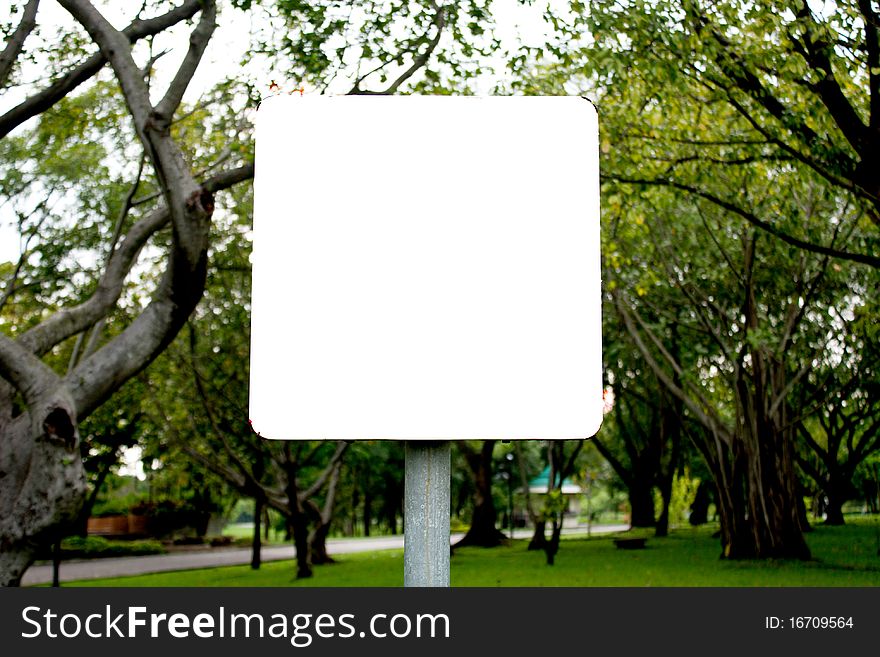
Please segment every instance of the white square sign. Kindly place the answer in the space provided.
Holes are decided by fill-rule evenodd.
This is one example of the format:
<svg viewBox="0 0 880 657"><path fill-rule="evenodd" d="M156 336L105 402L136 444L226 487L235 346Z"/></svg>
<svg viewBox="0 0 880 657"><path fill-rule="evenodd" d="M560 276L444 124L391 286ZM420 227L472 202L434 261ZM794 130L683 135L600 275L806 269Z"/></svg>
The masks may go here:
<svg viewBox="0 0 880 657"><path fill-rule="evenodd" d="M579 97L322 97L278 96L262 102L257 118L250 383L250 418L254 429L266 438L442 440L473 439L573 439L594 436L602 417L598 129L596 113L590 102Z"/></svg>

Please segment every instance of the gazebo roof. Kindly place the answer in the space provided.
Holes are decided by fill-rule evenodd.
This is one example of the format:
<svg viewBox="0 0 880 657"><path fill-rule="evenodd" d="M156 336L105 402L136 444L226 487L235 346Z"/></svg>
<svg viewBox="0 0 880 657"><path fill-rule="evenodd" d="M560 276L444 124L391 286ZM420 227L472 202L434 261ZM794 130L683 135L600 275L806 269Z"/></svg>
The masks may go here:
<svg viewBox="0 0 880 657"><path fill-rule="evenodd" d="M529 492L537 494L547 494L550 477L550 469L548 465L538 476L529 481ZM562 483L562 493L565 495L579 494L583 492L580 486L573 482L570 478L565 478ZM556 478L558 483L558 473Z"/></svg>

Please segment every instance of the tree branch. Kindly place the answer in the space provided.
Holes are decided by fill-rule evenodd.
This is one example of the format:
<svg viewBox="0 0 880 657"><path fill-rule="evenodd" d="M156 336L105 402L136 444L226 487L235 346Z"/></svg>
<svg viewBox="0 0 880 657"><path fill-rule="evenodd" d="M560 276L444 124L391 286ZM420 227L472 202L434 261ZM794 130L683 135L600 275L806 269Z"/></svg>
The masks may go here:
<svg viewBox="0 0 880 657"><path fill-rule="evenodd" d="M337 465L341 460L350 443L345 441L337 441L337 445L336 450L326 468L307 489L300 492L298 496L302 500L308 499L317 493L324 485L332 474Z"/></svg>
<svg viewBox="0 0 880 657"><path fill-rule="evenodd" d="M155 107L155 114L162 119L170 122L176 109L180 104L183 95L197 68L209 41L216 27L216 7L213 1L205 1L203 5L198 25L190 35L189 49L173 80L169 85L163 98Z"/></svg>
<svg viewBox="0 0 880 657"><path fill-rule="evenodd" d="M18 105L8 111L0 117L0 139L29 119L47 110L84 82L92 77L103 67L107 60L102 52L98 52L39 92L29 97ZM134 21L122 32L130 43L157 34L182 21L190 18L200 9L201 0L185 0L181 5L160 16L144 20L138 19Z"/></svg>
<svg viewBox="0 0 880 657"><path fill-rule="evenodd" d="M598 437L593 437L593 442L600 454L605 458L626 486L631 487L632 481L632 477L630 472L625 467L601 441Z"/></svg>
<svg viewBox="0 0 880 657"><path fill-rule="evenodd" d="M736 99L728 88L727 93L727 101L748 121L750 125L770 142L792 155L794 159L812 169L832 184L851 191L855 194L867 199L873 203L877 200L864 189L854 184L850 177L841 177L824 163L813 157L812 153L807 154L775 135L765 126L761 124L743 104ZM851 176L855 169L855 164L850 161L844 168L847 176Z"/></svg>
<svg viewBox="0 0 880 657"><path fill-rule="evenodd" d="M169 264L178 263L184 270L199 266L206 250L207 224L213 205L208 209L202 199L201 192L181 150L170 136L170 123L155 113L150 101L148 88L133 58L129 41L122 33L116 30L88 0L58 0L62 5L79 21L98 45L113 69L134 122L135 129L149 156L170 212L174 239L174 252ZM192 58L187 56L174 78L192 74ZM202 11L212 15L214 4L212 0L203 0Z"/></svg>
<svg viewBox="0 0 880 657"><path fill-rule="evenodd" d="M869 78L869 128L876 133L880 127L880 33L880 18L873 10L871 0L858 0L858 6L864 18L865 26L865 44L867 55L867 67Z"/></svg>
<svg viewBox="0 0 880 657"><path fill-rule="evenodd" d="M196 262L187 261L179 249L173 247L169 257L168 267L157 286L149 304L134 321L112 340L82 362L66 378L82 419L102 402L120 385L146 367L174 338L202 296L207 269L207 234L205 225L205 234L197 237L200 256ZM237 177L226 174L223 178L223 183L231 183Z"/></svg>
<svg viewBox="0 0 880 657"><path fill-rule="evenodd" d="M863 154L868 141L865 124L845 95L834 74L830 58L828 53L834 46L823 39L817 31L817 25L811 10L806 2L801 0L801 6L796 15L806 26L802 39L793 39L796 48L810 67L820 74L818 81L809 86L819 97L843 135L858 154Z"/></svg>
<svg viewBox="0 0 880 657"><path fill-rule="evenodd" d="M641 338L632 318L617 294L612 292L615 306L618 310L631 337L646 362L658 378L669 390L674 395L692 412L697 420L709 431L727 438L726 442L729 442L730 432L718 418L714 417L702 408L679 386L657 362ZM648 328L642 323L643 327L655 343L659 341Z"/></svg>
<svg viewBox="0 0 880 657"><path fill-rule="evenodd" d="M439 43L445 25L444 8L440 7L433 3L436 9L432 24L436 30L434 37L432 38L424 52L414 57L412 64L384 90L378 92L362 90L357 87L363 79L356 81L354 88L349 93L349 95L390 95L396 92L400 86L426 64L429 58L436 48Z"/></svg>
<svg viewBox="0 0 880 657"><path fill-rule="evenodd" d="M583 447L586 439L581 439L576 441L576 444L565 463L562 469L560 479L560 488L564 479L572 475L574 471L575 462Z"/></svg>
<svg viewBox="0 0 880 657"><path fill-rule="evenodd" d="M874 268L880 268L880 257L871 255L846 251L809 242L793 236L735 204L696 187L671 180L659 178L655 179L639 179L606 174L601 177L605 180L611 180L621 183L637 185L648 185L665 186L683 191L711 202L728 211L741 217L753 225L778 238L790 245L811 252L868 265Z"/></svg>
<svg viewBox="0 0 880 657"><path fill-rule="evenodd" d="M0 56L0 88L5 86L10 76L15 63L22 49L26 39L36 26L36 14L40 0L29 0L24 9L21 21L10 37Z"/></svg>
<svg viewBox="0 0 880 657"><path fill-rule="evenodd" d="M0 377L11 383L22 395L26 403L30 405L36 401L40 395L53 385L60 382L60 378L45 364L38 358L26 350L6 335L0 331Z"/></svg>
<svg viewBox="0 0 880 657"><path fill-rule="evenodd" d="M805 425L802 422L798 424L798 430L804 440L817 457L825 463L827 468L828 461L833 457L828 450L819 445Z"/></svg>
<svg viewBox="0 0 880 657"><path fill-rule="evenodd" d="M75 307L58 311L40 324L24 333L17 341L20 345L39 356L69 337L80 332L96 322L113 308L122 291L125 278L133 265L140 250L153 234L167 225L170 218L167 208L159 208L135 223L129 230L120 246L113 252L95 291L89 299ZM202 183L202 188L211 193L225 189L253 177L254 169L252 163L219 173Z"/></svg>
<svg viewBox="0 0 880 657"><path fill-rule="evenodd" d="M698 35L706 36L705 31L721 47L715 59L723 75L741 91L757 103L786 130L797 137L803 145L809 148L813 158L816 150L822 150L831 156L833 166L851 172L856 168L853 159L822 137L811 127L796 115L768 89L737 53L734 47L726 37L718 31L706 15L699 11L694 3L689 3L686 10Z"/></svg>

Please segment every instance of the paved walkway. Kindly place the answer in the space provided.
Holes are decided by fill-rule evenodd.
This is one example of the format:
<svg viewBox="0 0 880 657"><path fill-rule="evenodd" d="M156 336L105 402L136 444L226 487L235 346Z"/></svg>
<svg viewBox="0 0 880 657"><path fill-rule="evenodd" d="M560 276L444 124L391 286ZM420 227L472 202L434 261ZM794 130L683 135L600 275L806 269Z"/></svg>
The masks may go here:
<svg viewBox="0 0 880 657"><path fill-rule="evenodd" d="M79 580L107 578L210 567L250 564L251 548L213 548L215 549L157 555L70 561L62 562L60 570L61 582ZM403 548L403 535L347 539L328 539L327 544L328 553L332 555ZM52 564L33 565L25 574L22 580L23 586L52 582ZM263 546L261 560L265 562L295 558L296 553L292 545L278 546ZM623 531L629 528L625 524L592 528L594 534ZM532 530L516 530L514 538L531 538ZM586 534L586 527L575 527L562 530L567 534L575 533ZM452 534L451 543L457 541L463 534Z"/></svg>

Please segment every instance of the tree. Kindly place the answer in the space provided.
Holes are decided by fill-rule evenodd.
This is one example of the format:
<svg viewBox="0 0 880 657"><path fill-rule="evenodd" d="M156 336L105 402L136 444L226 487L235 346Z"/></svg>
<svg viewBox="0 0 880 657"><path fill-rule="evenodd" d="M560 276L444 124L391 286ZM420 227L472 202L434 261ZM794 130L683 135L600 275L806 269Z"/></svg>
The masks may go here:
<svg viewBox="0 0 880 657"><path fill-rule="evenodd" d="M493 475L493 453L496 441L492 440L484 440L477 449L466 441L456 441L456 446L463 455L474 484L472 517L470 526L466 534L454 546L459 547L472 545L484 547L494 547L501 544L506 538L502 532L496 528L497 515L492 491Z"/></svg>
<svg viewBox="0 0 880 657"><path fill-rule="evenodd" d="M551 526L551 534L549 539L545 541L543 546L547 565L555 565L555 555L558 553L566 503L562 493L563 482L574 473L576 461L584 445L584 440L569 441L561 440L548 441L547 449L549 470L548 479L548 488L544 500L543 522L549 519ZM569 453L565 453L566 442L575 444Z"/></svg>
<svg viewBox="0 0 880 657"><path fill-rule="evenodd" d="M105 401L117 387L140 371L160 353L174 337L201 296L205 277L208 230L215 203L213 193L249 176L251 169L244 166L198 181L171 130L172 120L215 26L214 2L191 2L148 22L154 33L199 12L199 22L191 34L189 50L161 99L154 104L140 67L133 60L130 41L145 34L144 27L126 32L115 29L91 4L82 0L64 0L61 4L78 20L101 50L96 62L108 62L114 71L132 119L132 127L156 176L163 204L130 225L111 256L91 296L85 302L52 315L15 338L0 333L0 373L3 377L0 428L4 447L0 467L6 474L0 487L0 506L4 510L0 526L0 584L16 584L32 559L35 549L78 516L86 489L82 461L77 457L79 444L78 422ZM117 304L125 279L146 241L166 225L171 225L171 240L163 274L142 312L133 323L78 364L67 376L61 376L39 358L56 346L99 322Z"/></svg>
<svg viewBox="0 0 880 657"><path fill-rule="evenodd" d="M682 434L683 410L681 401L670 394L644 364L625 339L625 328L616 322L617 313L609 313L603 318L606 323L604 351L606 376L613 384L614 398L612 418L606 420L593 442L597 449L614 469L627 488L631 512L631 526L636 527L654 527L658 537L668 534L668 515L674 474L679 465L682 448ZM660 490L662 502L659 517L655 516L654 487ZM680 348L673 331L670 351L677 355Z"/></svg>
<svg viewBox="0 0 880 657"><path fill-rule="evenodd" d="M650 110L651 123L639 121L622 131L620 147L631 149L630 168L609 170L610 177L638 185L661 185L707 201L796 248L876 267L880 266L876 247L880 222L880 183L876 175L880 144L880 16L872 2L856 0L835 3L834 10L818 12L805 0L746 3L735 0L709 3L698 0L634 0L623 2L604 1L575 5L576 16L565 29L576 44L586 30L595 40L576 53L569 48L559 54L567 70L585 65L597 77L598 87L617 87L635 81L642 99L631 98L637 108L663 107L665 118ZM767 180L760 174L769 167L813 174L826 195L836 197L838 208L832 215L814 213L807 206L776 213L755 194L740 194L741 186L714 184L729 178L731 169L750 172L742 179L749 189L763 188Z"/></svg>
<svg viewBox="0 0 880 657"><path fill-rule="evenodd" d="M146 18L139 12L127 27L118 31L89 0L61 0L76 24L64 27L57 43L37 42L33 25L41 19L37 1L28 3L0 55L0 84L6 88L23 80L21 94L3 94L13 104L0 115L0 144L3 150L2 194L14 203L25 248L5 284L2 300L6 311L16 308L15 296L36 290L42 312L31 325L7 314L0 337L0 525L0 584L17 584L39 546L65 533L80 511L87 488L79 450L79 425L127 381L141 373L174 339L203 295L208 266L211 221L219 202L214 195L253 176L246 111L260 98L251 80L223 81L193 107L181 103L216 27L217 3L213 0L183 0L177 5L160 2L156 15ZM478 57L495 43L484 31L489 15L478 2L441 6L432 1L367 7L351 25L351 13L332 2L303 3L231 1L232 7L263 12L272 28L262 32L256 53L287 80L306 80L320 90L338 78L354 93L391 93L414 89L449 88L452 78L461 89L479 70ZM187 50L176 69L168 69L166 88L157 89L151 72L161 55L152 49L153 37L193 20ZM83 99L103 90L125 108L123 112L94 115L83 111ZM51 364L52 353L86 335L71 371L63 373ZM51 70L48 85L23 79L25 61ZM113 314L122 305L132 312L125 323ZM441 46L441 34L453 35ZM59 163L58 152L70 157Z"/></svg>
<svg viewBox="0 0 880 657"><path fill-rule="evenodd" d="M89 492L81 510L75 531L82 536L86 536L88 519L107 478L119 464L122 449L134 447L138 443L142 416L138 406L115 403L105 405L81 425L82 439L80 447L84 466L88 479ZM118 395L115 401L120 400ZM132 387L130 382L127 387Z"/></svg>
<svg viewBox="0 0 880 657"><path fill-rule="evenodd" d="M867 326L875 320L874 305L869 303L850 321L841 324L837 347L840 362L827 364L818 372L815 380L801 381L797 395L797 407L810 410L796 425L801 442L797 457L798 465L816 485L824 496L825 524L844 525L843 503L860 495L854 478L861 465L880 450L880 408L877 369L880 357L876 342L866 335Z"/></svg>
<svg viewBox="0 0 880 657"><path fill-rule="evenodd" d="M404 491L404 444L397 441L357 441L351 445L346 455L341 476L338 500L339 511L338 515L343 533L350 536L357 535L370 536L375 529L397 535L402 511ZM362 529L358 533L358 524Z"/></svg>
<svg viewBox="0 0 880 657"><path fill-rule="evenodd" d="M597 97L602 128L605 270L611 304L648 367L702 430L689 433L715 478L724 557L809 557L800 510L792 420L801 415L792 405L792 391L800 379L812 377L811 363L833 357L820 332L831 328L819 309L838 310L861 303L858 291L873 288L854 263L876 269L876 184L865 178L877 149L864 140L878 118L872 63L877 47L877 20L870 3L843 3L840 12L814 15L805 1L764 3L632 0L623 2L572 3L570 15L550 16L562 38L544 52L532 54L542 65L543 84L592 89ZM673 355L674 330L690 348Z"/></svg>
<svg viewBox="0 0 880 657"><path fill-rule="evenodd" d="M655 231L653 257L643 241L628 255L648 265L632 277L650 278L666 268L667 293L656 283L649 289L645 283L616 279L611 291L615 309L644 360L670 393L680 400L690 416L702 426L703 432L689 432L715 478L722 524L723 555L731 558L784 556L805 558L810 554L804 540L795 467L793 422L801 413L792 407L792 389L801 378L815 376L812 363L833 357L821 333L830 327L813 308L836 307L847 303L843 278L832 277L827 255L813 263L766 239L762 241L764 256L758 255L758 234L749 231L739 237L740 256L735 255L735 234L695 232L673 235L668 215L676 216L679 232L688 213L684 205L667 198L650 204L654 212L652 229L639 228L637 232ZM670 325L693 336L690 351L675 358L668 349ZM697 248L695 242L714 239L714 247ZM655 319L649 322L638 308L648 308ZM685 261L669 247L674 241L677 250L688 254ZM665 294L677 294L677 302ZM677 315L669 308L682 308Z"/></svg>
<svg viewBox="0 0 880 657"><path fill-rule="evenodd" d="M518 441L512 441L513 448L521 489L523 494L526 513L535 530L528 546L528 550L543 549L546 540L545 533L545 525L542 514L535 508L529 486L529 460L522 442Z"/></svg>
<svg viewBox="0 0 880 657"><path fill-rule="evenodd" d="M230 297L248 298L249 277L245 270L233 267L214 270L208 286L208 294L190 321L186 332L152 365L146 377L157 433L170 463L182 456L217 476L239 494L255 499L255 513L268 506L280 513L291 532L297 555L297 578L311 577L313 565L329 561L325 545L331 522L342 463L349 444L341 441L313 442L273 441L254 433L247 419L248 368L244 365L249 342L244 306L230 302ZM256 528L252 566L259 566L259 541ZM247 258L248 249L232 249L236 259ZM231 262L219 253L215 260L220 265ZM324 500L319 502L315 499L323 490Z"/></svg>

